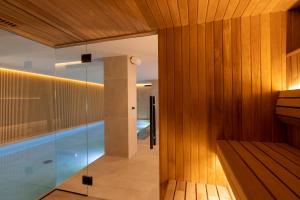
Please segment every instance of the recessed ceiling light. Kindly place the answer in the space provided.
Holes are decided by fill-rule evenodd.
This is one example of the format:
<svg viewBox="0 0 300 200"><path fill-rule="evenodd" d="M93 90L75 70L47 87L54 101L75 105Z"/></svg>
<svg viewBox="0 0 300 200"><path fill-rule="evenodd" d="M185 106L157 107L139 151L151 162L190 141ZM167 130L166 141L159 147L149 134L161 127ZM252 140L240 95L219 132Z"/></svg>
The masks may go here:
<svg viewBox="0 0 300 200"><path fill-rule="evenodd" d="M82 61L70 61L72 62L67 62L57 63L56 62L55 67L64 67L70 65L75 65L82 64Z"/></svg>

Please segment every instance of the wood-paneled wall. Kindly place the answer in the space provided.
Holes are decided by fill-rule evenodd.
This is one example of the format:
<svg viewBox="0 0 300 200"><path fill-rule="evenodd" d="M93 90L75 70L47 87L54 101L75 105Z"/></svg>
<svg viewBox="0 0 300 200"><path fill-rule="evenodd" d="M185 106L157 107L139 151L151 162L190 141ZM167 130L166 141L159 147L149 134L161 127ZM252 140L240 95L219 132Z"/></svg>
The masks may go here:
<svg viewBox="0 0 300 200"><path fill-rule="evenodd" d="M276 142L285 140L284 131L282 126L274 114L278 91L286 89L286 13L274 13L212 22L203 24L164 29L160 30L158 35L159 43L159 90L160 112L160 179L162 191L168 179L195 181L213 184L224 184L224 177L216 155L216 139L229 139L255 141L272 141Z"/></svg>
<svg viewBox="0 0 300 200"><path fill-rule="evenodd" d="M287 67L286 65L287 71L286 70L287 80L287 89L299 89L300 87L300 52L287 56ZM294 146L298 148L300 148L300 128L299 126L289 125L285 125L287 126L288 142L289 144Z"/></svg>
<svg viewBox="0 0 300 200"><path fill-rule="evenodd" d="M300 30L300 9L298 8L299 9L294 9L290 11L288 11L287 18L287 53L291 53L297 50L297 48L299 52L300 44L300 36L299 38Z"/></svg>
<svg viewBox="0 0 300 200"><path fill-rule="evenodd" d="M96 84L54 77L35 74L0 68L0 143L6 143L55 131L68 128L103 119L103 86ZM88 106L86 108L86 102Z"/></svg>

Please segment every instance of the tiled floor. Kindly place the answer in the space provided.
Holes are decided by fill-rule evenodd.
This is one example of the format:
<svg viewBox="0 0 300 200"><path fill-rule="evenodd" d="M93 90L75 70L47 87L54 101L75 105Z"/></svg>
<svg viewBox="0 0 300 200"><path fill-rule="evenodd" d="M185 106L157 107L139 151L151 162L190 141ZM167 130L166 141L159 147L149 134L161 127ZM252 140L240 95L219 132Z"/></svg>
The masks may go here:
<svg viewBox="0 0 300 200"><path fill-rule="evenodd" d="M95 197L104 199L123 200L159 200L159 166L158 145L152 150L149 149L149 137L147 140L138 140L138 151L135 156L130 159L115 157L105 156L97 160L86 169L77 174L62 185L59 188L87 194L91 197ZM81 178L84 173L93 176L94 181L93 186L86 187L81 184ZM49 195L47 200L50 200L52 195Z"/></svg>
<svg viewBox="0 0 300 200"><path fill-rule="evenodd" d="M70 193L62 191L57 190L53 192L49 195L42 199L45 200L101 200L101 199L89 197L84 196Z"/></svg>

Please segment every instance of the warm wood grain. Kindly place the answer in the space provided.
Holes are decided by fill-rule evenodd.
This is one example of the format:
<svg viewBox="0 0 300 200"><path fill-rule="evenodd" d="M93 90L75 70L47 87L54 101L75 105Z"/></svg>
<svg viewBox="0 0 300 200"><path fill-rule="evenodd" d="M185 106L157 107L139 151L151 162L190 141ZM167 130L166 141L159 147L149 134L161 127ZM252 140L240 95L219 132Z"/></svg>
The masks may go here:
<svg viewBox="0 0 300 200"><path fill-rule="evenodd" d="M1 144L5 143L14 142L23 139L37 136L55 131L69 128L101 120L103 119L103 85L94 84L54 77L0 68L0 77L1 81L0 90L0 104L1 108L0 117ZM86 104L90 106L86 114ZM56 98L53 96L56 91Z"/></svg>
<svg viewBox="0 0 300 200"><path fill-rule="evenodd" d="M227 188L222 186L216 185L209 185L192 182L170 180L168 183L167 191L164 197L162 198L165 200L196 200L230 200L235 198L230 195L230 194Z"/></svg>
<svg viewBox="0 0 300 200"><path fill-rule="evenodd" d="M10 21L17 25L14 27L0 23L0 28L34 40L50 46L66 46L78 44L85 42L97 42L114 38L135 36L142 33L154 33L159 29L212 22L227 19L237 18L243 16L258 15L264 13L268 13L281 11L285 11L292 7L296 0L265 0L261 1L257 0L100 0L85 0L84 2L80 0L73 0L71 4L69 0L58 0L48 1L30 0L28 1L16 0L1 1L0 17Z"/></svg>
<svg viewBox="0 0 300 200"><path fill-rule="evenodd" d="M285 31L281 23L275 28L275 20L282 20L282 14L271 15L265 14L261 16L251 16L229 20L206 23L197 26L193 25L161 30L159 36L159 60L161 101L165 102L165 108L160 107L161 111L160 124L160 136L163 141L160 146L161 172L161 184L166 185L168 179L174 179L213 184L224 182L223 171L216 157L216 139L235 139L276 142L284 141L284 130L277 126L278 121L274 121L276 100L274 101L275 94L283 88L282 83L284 79L282 70L284 63L282 59L285 52L282 42L282 34L278 33L276 37L270 33ZM175 44L167 44L171 42Z"/></svg>
<svg viewBox="0 0 300 200"><path fill-rule="evenodd" d="M300 14L299 10L292 10L294 11L289 11L287 15L287 53L292 53L297 50L300 46L299 33L300 35Z"/></svg>
<svg viewBox="0 0 300 200"><path fill-rule="evenodd" d="M257 178L251 169L250 170L244 161L241 158L237 153L227 141L218 141L218 156L220 160L226 174L227 178L237 200L238 199L273 199L272 195L268 191L264 186ZM248 187L249 183L252 187Z"/></svg>
<svg viewBox="0 0 300 200"><path fill-rule="evenodd" d="M219 141L218 144L219 149L218 154L220 158L231 187L236 195L236 199L252 199L250 195L249 191L254 189L256 186L255 199L274 199L272 197L288 199L295 199L299 198L299 180L297 171L299 167L288 157L292 155L290 151L298 151L294 148L282 143L241 142L233 141ZM253 180L259 181L259 184L251 185L254 187L248 187L249 181L252 179L244 179L238 176L241 173L246 173L248 177L253 172ZM238 162L248 164L243 168L237 165ZM233 158L237 158L234 163ZM240 194L245 195L243 198ZM260 195L268 195L264 197ZM284 149L289 147L289 150Z"/></svg>

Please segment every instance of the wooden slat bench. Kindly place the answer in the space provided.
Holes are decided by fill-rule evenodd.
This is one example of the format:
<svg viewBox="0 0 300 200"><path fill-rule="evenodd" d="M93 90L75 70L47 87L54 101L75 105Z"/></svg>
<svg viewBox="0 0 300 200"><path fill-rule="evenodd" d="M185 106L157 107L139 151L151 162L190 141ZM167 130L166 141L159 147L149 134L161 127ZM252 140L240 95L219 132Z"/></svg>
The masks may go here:
<svg viewBox="0 0 300 200"><path fill-rule="evenodd" d="M221 186L209 185L197 183L181 181L170 180L168 184L168 185L164 200L217 200L231 200L230 194L229 193L226 187Z"/></svg>
<svg viewBox="0 0 300 200"><path fill-rule="evenodd" d="M300 150L283 143L272 143L250 142L226 141L222 140L218 142L217 149L217 153L222 166L236 199L243 199L241 200L252 199L258 200L279 199L286 200L295 199L293 200L300 199Z"/></svg>

